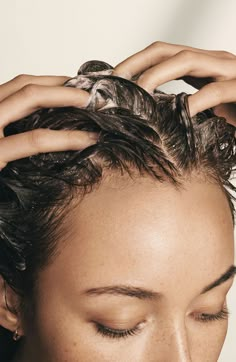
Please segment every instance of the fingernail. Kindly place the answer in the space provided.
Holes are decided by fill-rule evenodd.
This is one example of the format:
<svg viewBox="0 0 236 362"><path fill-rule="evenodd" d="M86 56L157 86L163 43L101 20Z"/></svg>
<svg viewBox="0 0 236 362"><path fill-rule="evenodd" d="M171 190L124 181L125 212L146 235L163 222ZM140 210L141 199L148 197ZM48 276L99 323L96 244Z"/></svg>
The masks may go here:
<svg viewBox="0 0 236 362"><path fill-rule="evenodd" d="M97 141L99 137L99 134L94 132L88 132L88 137L92 140Z"/></svg>

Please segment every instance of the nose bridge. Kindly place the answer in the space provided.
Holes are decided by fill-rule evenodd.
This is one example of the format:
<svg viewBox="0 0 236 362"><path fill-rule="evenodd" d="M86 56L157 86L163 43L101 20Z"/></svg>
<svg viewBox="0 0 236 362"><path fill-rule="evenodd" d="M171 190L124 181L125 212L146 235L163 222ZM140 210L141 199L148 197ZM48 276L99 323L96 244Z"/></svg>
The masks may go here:
<svg viewBox="0 0 236 362"><path fill-rule="evenodd" d="M179 316L174 316L171 322L170 330L171 328L169 345L170 347L167 360L171 362L190 362L192 361L191 356L191 350L188 336L188 332L186 327L184 318Z"/></svg>

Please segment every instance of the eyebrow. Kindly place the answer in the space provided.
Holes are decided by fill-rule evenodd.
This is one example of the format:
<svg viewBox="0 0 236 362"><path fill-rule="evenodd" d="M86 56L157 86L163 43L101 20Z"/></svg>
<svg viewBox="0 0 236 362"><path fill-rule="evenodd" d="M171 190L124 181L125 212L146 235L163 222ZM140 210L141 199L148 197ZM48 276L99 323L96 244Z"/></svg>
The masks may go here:
<svg viewBox="0 0 236 362"><path fill-rule="evenodd" d="M234 264L227 269L225 273L224 273L216 280L212 282L212 283L208 285L202 290L201 294L203 294L212 289L220 285L228 280L233 277L236 273L236 267Z"/></svg>
<svg viewBox="0 0 236 362"><path fill-rule="evenodd" d="M89 289L85 291L85 294L90 296L105 295L103 294L114 295L120 295L132 297L135 297L142 300L149 299L155 299L159 297L160 293L148 289L127 285L116 285L112 286L109 286L94 288Z"/></svg>
<svg viewBox="0 0 236 362"><path fill-rule="evenodd" d="M135 297L141 300L147 300L156 299L161 296L161 293L156 292L152 290L139 287L136 287L128 285L114 285L110 286L107 286L95 288L86 289L84 293L88 296L112 295ZM200 294L203 294L212 289L220 285L228 280L233 277L236 273L236 266L232 265L217 279L210 284L203 288Z"/></svg>

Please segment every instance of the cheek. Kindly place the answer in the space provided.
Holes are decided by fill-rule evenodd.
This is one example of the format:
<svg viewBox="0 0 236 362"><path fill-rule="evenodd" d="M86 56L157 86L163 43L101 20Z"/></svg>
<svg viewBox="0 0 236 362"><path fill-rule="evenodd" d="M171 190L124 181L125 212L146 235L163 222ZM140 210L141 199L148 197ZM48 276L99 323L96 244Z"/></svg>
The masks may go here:
<svg viewBox="0 0 236 362"><path fill-rule="evenodd" d="M33 345L33 362L40 362L42 361L47 362L57 361L64 362L112 362L128 361L131 356L133 351L138 355L137 346L137 341L130 339L132 345L126 344L126 348L121 347L122 343L106 339L101 336L97 335L92 323L88 323L85 317L84 318L76 316L65 308L60 304L49 303L36 313L36 318L34 326L36 333L27 343ZM133 360L138 361L135 357Z"/></svg>
<svg viewBox="0 0 236 362"><path fill-rule="evenodd" d="M197 322L196 327L191 330L190 345L192 345L193 357L198 356L197 360L207 362L218 361L219 356L224 343L227 332L228 322L226 319L221 321L217 321L208 323L198 326Z"/></svg>
<svg viewBox="0 0 236 362"><path fill-rule="evenodd" d="M51 294L48 299L44 303L44 298L40 298L40 302L35 314L34 327L35 334L32 333L32 337L33 341L31 343L35 346L34 350L36 351L37 356L35 356L34 361L43 361L47 362L56 361L67 362L88 361L85 359L86 355L86 345L88 345L87 350L87 356L89 351L89 341L84 330L84 323L79 317L74 315L59 298L55 297ZM96 356L94 356L94 360L96 360Z"/></svg>
<svg viewBox="0 0 236 362"><path fill-rule="evenodd" d="M94 361L99 362L120 362L121 344L104 338L98 335L94 326L85 313L80 312L80 308L78 308L78 313L76 313L68 307L68 304L54 293L49 291L44 297L41 293L40 301L36 309L34 319L34 324L28 332L28 345L33 346L33 362L40 362L42 361L47 362L57 361L64 362L90 362ZM124 355L126 361L131 352L130 348L126 349Z"/></svg>

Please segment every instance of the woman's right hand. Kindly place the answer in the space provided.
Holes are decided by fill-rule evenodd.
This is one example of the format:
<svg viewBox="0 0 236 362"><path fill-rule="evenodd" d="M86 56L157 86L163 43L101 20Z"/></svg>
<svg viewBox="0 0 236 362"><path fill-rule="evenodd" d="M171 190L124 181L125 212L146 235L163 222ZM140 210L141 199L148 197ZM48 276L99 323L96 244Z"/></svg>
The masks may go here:
<svg viewBox="0 0 236 362"><path fill-rule="evenodd" d="M3 130L7 125L28 115L41 108L60 107L72 106L77 107L86 107L89 97L89 93L83 90L70 87L61 86L70 78L63 76L42 76L20 75L15 78L1 85L0 86L0 169L4 168L8 162L40 153L69 150L77 150L85 148L92 144L96 143L98 133L85 131L38 129L6 137L5 138Z"/></svg>

